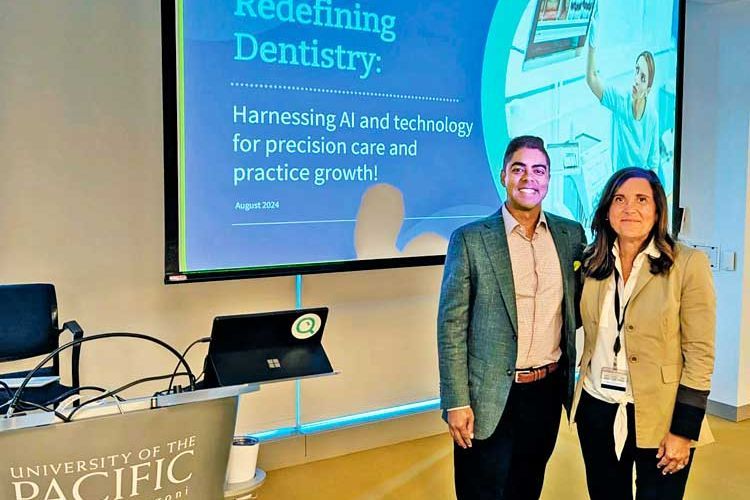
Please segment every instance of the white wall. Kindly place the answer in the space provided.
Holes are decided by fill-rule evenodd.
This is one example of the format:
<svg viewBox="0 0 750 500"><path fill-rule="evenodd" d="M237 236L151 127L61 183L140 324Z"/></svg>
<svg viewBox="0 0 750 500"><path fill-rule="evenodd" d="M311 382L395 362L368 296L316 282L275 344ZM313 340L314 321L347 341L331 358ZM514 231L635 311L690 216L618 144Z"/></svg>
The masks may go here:
<svg viewBox="0 0 750 500"><path fill-rule="evenodd" d="M749 207L747 198L749 129L750 123L750 37L750 2L742 0L711 5L700 2L689 2L687 11L682 158L681 205L689 210L682 237L692 241L720 245L723 250L737 251L737 268L735 272L721 271L714 274L718 300L717 321L717 358L711 400L739 408L750 403L750 278L749 255L746 244L750 236L747 225Z"/></svg>
<svg viewBox="0 0 750 500"><path fill-rule="evenodd" d="M214 315L295 308L294 279L290 277L163 286L163 169L160 13L157 0L86 1L19 0L1 2L0 22L0 283L48 281L56 284L62 320L77 318L89 334L107 331L133 331L155 335L181 350L192 340L207 335ZM440 267L305 276L303 305L329 305L332 311L324 342L335 367L343 374L303 383L302 418L307 421L438 397L435 324ZM132 340L110 340L83 345L82 382L114 387L143 376L171 372L176 361L158 347ZM269 385L243 399L238 427L240 432L294 425L294 383ZM205 345L188 356L195 369L200 371ZM157 389L153 385L138 394Z"/></svg>

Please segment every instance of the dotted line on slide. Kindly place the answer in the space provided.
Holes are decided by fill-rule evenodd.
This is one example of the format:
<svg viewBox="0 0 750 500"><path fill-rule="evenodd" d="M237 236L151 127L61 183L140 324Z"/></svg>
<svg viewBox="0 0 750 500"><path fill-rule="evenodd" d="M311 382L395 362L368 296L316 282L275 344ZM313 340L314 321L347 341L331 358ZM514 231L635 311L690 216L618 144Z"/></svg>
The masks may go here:
<svg viewBox="0 0 750 500"><path fill-rule="evenodd" d="M230 87L239 87L260 89L281 90L286 90L316 93L323 93L347 95L354 95L374 97L380 97L396 99L426 101L455 103L460 103L459 99L453 98L437 97L403 94L360 91L299 86L289 85L265 84L238 82L230 82Z"/></svg>

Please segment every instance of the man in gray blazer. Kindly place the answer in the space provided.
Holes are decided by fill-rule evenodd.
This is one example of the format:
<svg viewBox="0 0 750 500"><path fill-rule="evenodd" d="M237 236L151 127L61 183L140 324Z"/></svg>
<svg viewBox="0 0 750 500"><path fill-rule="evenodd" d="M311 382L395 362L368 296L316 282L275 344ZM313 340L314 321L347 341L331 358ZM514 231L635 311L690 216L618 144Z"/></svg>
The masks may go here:
<svg viewBox="0 0 750 500"><path fill-rule="evenodd" d="M541 138L522 135L510 141L504 156L501 180L508 197L501 210L490 216L457 229L451 237L444 270L438 317L438 340L441 404L454 443L454 461L456 492L459 499L539 499L546 466L555 444L563 404L569 412L574 385L575 331L579 325L580 265L586 240L583 228L579 223L541 211L541 204L546 194L550 178L550 161Z"/></svg>

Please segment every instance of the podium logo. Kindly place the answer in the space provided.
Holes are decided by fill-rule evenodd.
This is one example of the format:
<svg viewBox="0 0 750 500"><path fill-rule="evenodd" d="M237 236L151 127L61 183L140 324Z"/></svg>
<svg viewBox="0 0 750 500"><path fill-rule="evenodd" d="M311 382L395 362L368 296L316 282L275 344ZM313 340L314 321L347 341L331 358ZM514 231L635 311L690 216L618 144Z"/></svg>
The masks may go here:
<svg viewBox="0 0 750 500"><path fill-rule="evenodd" d="M307 313L297 318L292 326L291 333L295 338L303 340L314 336L318 331L322 323L321 319L317 314L311 313Z"/></svg>
<svg viewBox="0 0 750 500"><path fill-rule="evenodd" d="M129 451L65 462L46 463L27 466L15 466L10 468L11 483L14 493L15 500L86 500L90 499L117 500L136 497L147 498L151 500L172 500L189 497L191 489L189 485L193 476L196 439L194 435L186 438L142 449L138 452Z"/></svg>

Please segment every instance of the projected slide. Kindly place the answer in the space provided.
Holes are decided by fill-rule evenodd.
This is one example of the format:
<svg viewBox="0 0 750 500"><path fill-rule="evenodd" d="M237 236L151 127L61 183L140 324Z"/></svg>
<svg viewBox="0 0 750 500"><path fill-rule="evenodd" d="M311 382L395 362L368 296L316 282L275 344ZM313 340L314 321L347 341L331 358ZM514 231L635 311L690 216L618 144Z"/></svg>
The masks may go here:
<svg viewBox="0 0 750 500"><path fill-rule="evenodd" d="M678 2L640 2L637 8L629 3L565 0L456 2L439 0L179 0L175 2L177 125L177 154L178 191L167 200L177 204L178 263L167 275L276 269L280 272L303 272L306 266L388 259L443 255L453 229L497 210L505 195L499 179L503 151L510 136L529 133L545 138L552 158L552 179L545 209L587 222L603 183L615 168L638 164L656 170L672 192L678 20Z"/></svg>

